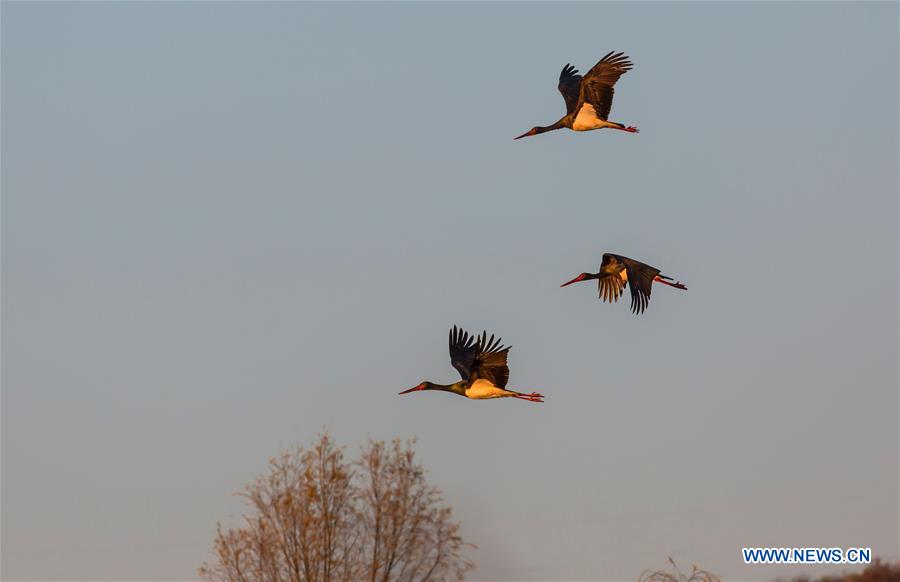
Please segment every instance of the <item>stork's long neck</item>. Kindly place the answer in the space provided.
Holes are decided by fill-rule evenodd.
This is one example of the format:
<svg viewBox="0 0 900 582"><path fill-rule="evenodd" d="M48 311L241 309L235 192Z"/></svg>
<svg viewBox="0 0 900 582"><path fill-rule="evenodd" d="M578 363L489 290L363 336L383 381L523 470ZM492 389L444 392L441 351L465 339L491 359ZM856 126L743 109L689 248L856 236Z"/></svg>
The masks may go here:
<svg viewBox="0 0 900 582"><path fill-rule="evenodd" d="M567 115L551 125L543 127L539 126L536 127L536 134L538 134L567 127L571 125L571 121L567 124L566 122L569 116Z"/></svg>
<svg viewBox="0 0 900 582"><path fill-rule="evenodd" d="M465 391L467 383L464 381L460 381L455 383L446 385L429 382L426 382L425 390L434 390L450 392L461 395L465 395Z"/></svg>

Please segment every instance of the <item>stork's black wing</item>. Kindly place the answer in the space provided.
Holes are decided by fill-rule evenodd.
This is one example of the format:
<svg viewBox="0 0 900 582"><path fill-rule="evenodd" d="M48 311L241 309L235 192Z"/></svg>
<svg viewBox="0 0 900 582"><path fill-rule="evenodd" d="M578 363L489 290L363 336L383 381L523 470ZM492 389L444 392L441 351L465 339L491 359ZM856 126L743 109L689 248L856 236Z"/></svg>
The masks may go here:
<svg viewBox="0 0 900 582"><path fill-rule="evenodd" d="M452 365L460 374L463 380L468 381L472 375L475 365L476 358L479 349L474 336L471 336L463 330L458 328L454 325L449 336L449 349Z"/></svg>
<svg viewBox="0 0 900 582"><path fill-rule="evenodd" d="M572 114L575 110L578 103L582 78L578 71L571 64L567 64L562 70L560 74L558 88L566 103L567 115Z"/></svg>
<svg viewBox="0 0 900 582"><path fill-rule="evenodd" d="M610 52L601 59L584 77L581 83L579 100L577 106L579 111L583 103L589 103L593 106L597 116L601 119L606 120L610 112L614 93L613 87L621 75L630 70L633 66L628 57L621 52L616 53Z"/></svg>
<svg viewBox="0 0 900 582"><path fill-rule="evenodd" d="M651 292L653 280L660 272L660 270L636 260L616 255L613 255L618 261L625 265L631 296L631 309L633 313L638 314L642 313L646 308L648 304Z"/></svg>
<svg viewBox="0 0 900 582"><path fill-rule="evenodd" d="M475 359L475 368L473 372L472 380L479 378L487 379L499 388L504 388L508 381L509 373L507 361L509 346L502 346L500 337L495 339L493 335L488 339L484 331L476 345L478 352Z"/></svg>
<svg viewBox="0 0 900 582"><path fill-rule="evenodd" d="M495 339L493 335L488 339L485 331L480 337L470 335L465 331L454 326L450 332L449 347L451 362L465 381L473 381L480 378L491 381L495 386L502 388L507 384L509 373L507 362L507 356L510 348L500 345L500 338Z"/></svg>
<svg viewBox="0 0 900 582"><path fill-rule="evenodd" d="M624 289L626 282L621 276L621 272L625 269L625 265L619 260L619 256L608 253L604 253L600 267L600 277L598 280L599 298L606 302L617 302Z"/></svg>
<svg viewBox="0 0 900 582"><path fill-rule="evenodd" d="M623 291L626 283L619 275L603 275L598 281L599 298L606 302L617 302Z"/></svg>

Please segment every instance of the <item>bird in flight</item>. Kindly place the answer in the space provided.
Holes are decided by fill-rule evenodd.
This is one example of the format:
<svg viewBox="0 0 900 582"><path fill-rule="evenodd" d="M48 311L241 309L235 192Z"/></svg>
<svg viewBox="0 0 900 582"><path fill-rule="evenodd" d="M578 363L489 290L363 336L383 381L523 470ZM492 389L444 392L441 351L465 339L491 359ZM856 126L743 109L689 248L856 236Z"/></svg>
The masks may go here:
<svg viewBox="0 0 900 582"><path fill-rule="evenodd" d="M628 57L621 52L606 54L583 78L571 64L567 64L561 71L558 88L565 101L567 110L566 115L550 126L537 126L513 139L518 139L565 127L575 131L586 131L608 127L633 133L640 131L635 127L628 126L608 120L614 93L614 85L621 76L633 67Z"/></svg>
<svg viewBox="0 0 900 582"><path fill-rule="evenodd" d="M605 253L598 273L582 273L573 279L561 285L561 288L576 282L597 279L600 299L607 302L616 302L621 295L627 283L630 288L631 296L631 309L634 314L642 313L648 305L652 283L657 282L686 291L686 286L679 281L675 281L670 277L660 274L660 270L638 261L617 254Z"/></svg>
<svg viewBox="0 0 900 582"><path fill-rule="evenodd" d="M494 339L493 335L488 339L484 331L480 337L468 333L454 326L449 334L449 349L452 366L460 373L462 380L453 384L445 385L424 381L414 387L399 393L400 395L423 390L436 390L454 393L472 399L488 399L510 397L535 402L543 402L543 395L533 392L528 394L506 389L509 373L507 358L510 347L502 346L500 338Z"/></svg>

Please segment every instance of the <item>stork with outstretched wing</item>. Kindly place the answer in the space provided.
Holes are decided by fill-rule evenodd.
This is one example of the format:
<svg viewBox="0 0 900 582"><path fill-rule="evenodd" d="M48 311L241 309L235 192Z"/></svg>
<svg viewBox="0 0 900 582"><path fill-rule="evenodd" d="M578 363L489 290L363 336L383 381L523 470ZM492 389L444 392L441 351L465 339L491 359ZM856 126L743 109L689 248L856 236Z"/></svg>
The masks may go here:
<svg viewBox="0 0 900 582"><path fill-rule="evenodd" d="M537 126L514 139L531 136L565 127L575 131L586 131L604 128L610 128L635 133L639 131L636 127L626 125L608 120L614 93L614 86L620 76L633 68L629 58L621 52L611 52L605 55L583 78L571 64L567 64L561 71L558 88L564 99L567 110L566 115L550 126Z"/></svg>
<svg viewBox="0 0 900 582"><path fill-rule="evenodd" d="M486 331L479 337L454 326L450 332L449 341L449 348L452 366L460 373L462 380L453 384L445 385L424 381L414 387L399 393L402 395L416 391L433 390L449 392L473 399L489 399L511 397L534 402L543 402L543 395L533 392L528 394L506 389L509 373L507 358L510 347L502 346L500 338L487 337Z"/></svg>
<svg viewBox="0 0 900 582"><path fill-rule="evenodd" d="M634 314L642 313L648 305L653 282L660 283L683 290L688 289L684 284L669 277L661 274L660 270L638 261L617 254L605 253L598 273L582 273L573 279L561 285L563 287L576 282L597 279L600 299L607 302L616 302L622 294L626 284L630 287L631 297L631 309Z"/></svg>

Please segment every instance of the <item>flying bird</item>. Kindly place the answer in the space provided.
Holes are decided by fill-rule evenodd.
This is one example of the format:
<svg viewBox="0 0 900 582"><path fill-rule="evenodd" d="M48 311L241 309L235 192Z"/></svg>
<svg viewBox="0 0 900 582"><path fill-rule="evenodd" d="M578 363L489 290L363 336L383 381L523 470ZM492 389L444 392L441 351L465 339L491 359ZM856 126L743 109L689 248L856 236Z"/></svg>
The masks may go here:
<svg viewBox="0 0 900 582"><path fill-rule="evenodd" d="M598 273L582 273L573 279L561 285L563 287L576 282L597 279L600 299L607 302L617 302L627 283L630 288L631 296L631 309L634 314L642 313L646 308L650 298L652 283L657 282L683 290L688 288L679 281L675 281L670 277L660 274L660 270L638 261L617 254L605 253Z"/></svg>
<svg viewBox="0 0 900 582"><path fill-rule="evenodd" d="M543 402L543 395L533 392L528 394L506 389L509 373L507 358L510 347L502 346L500 338L494 339L493 335L488 339L485 330L480 337L468 333L454 326L449 335L449 349L452 366L460 373L462 380L453 384L445 385L424 381L414 387L399 393L400 395L417 391L436 390L454 393L472 399L488 399L510 397L526 400L532 402Z"/></svg>
<svg viewBox="0 0 900 582"><path fill-rule="evenodd" d="M633 133L640 131L635 127L628 126L608 120L614 93L614 85L621 76L633 67L628 57L621 52L606 54L583 78L571 64L567 64L560 74L558 88L566 103L566 115L554 124L545 127L537 126L514 139L530 136L565 127L575 131L586 131L608 127Z"/></svg>

